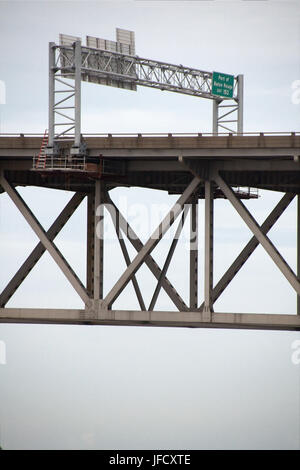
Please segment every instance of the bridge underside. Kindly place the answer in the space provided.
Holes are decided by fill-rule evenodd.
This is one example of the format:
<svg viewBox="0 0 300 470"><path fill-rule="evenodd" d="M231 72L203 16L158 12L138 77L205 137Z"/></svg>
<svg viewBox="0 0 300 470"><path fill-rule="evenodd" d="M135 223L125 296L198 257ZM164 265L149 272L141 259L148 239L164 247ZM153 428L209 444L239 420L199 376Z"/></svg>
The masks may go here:
<svg viewBox="0 0 300 470"><path fill-rule="evenodd" d="M172 194L181 194L191 179L191 174L178 161L179 154L190 160L204 179L210 171L220 171L228 184L235 187L247 187L284 192L298 192L300 186L299 163L300 147L300 136L293 134L277 136L261 134L257 136L203 136L179 137L170 134L165 137L151 137L145 136L130 137L85 137L90 160L101 158L101 179L105 181L108 189L118 186L134 186L153 189L165 190ZM0 160L9 180L15 185L29 185L83 192L90 192L94 190L93 173L53 171L37 172L31 171L33 156L38 154L42 141L42 137L9 137L0 137ZM69 155L71 143L65 140L61 145L63 152ZM199 197L204 197L203 185L200 184L198 189ZM223 197L222 192L216 192L215 197Z"/></svg>
<svg viewBox="0 0 300 470"><path fill-rule="evenodd" d="M41 146L41 137L0 137L0 180L2 191L6 192L41 241L0 294L0 322L127 325L272 329L291 330L300 329L300 284L299 280L300 218L299 196L300 192L300 137L292 132L290 135L226 136L167 136L87 137L88 158L86 170L57 169L32 170L32 160ZM259 245L263 247L294 290L298 300L298 315L220 313L214 311L214 304L247 260ZM49 253L82 300L86 308L77 310L5 308L6 304L45 251ZM179 199L144 245L110 198L109 190L120 186L165 190L171 194L177 194ZM216 285L213 278L214 242L214 198L226 198L252 232L252 237ZM80 280L54 243L54 239L85 197L87 201L87 265L85 286ZM17 186L38 186L71 191L75 193L47 233L16 190ZM298 200L298 217L296 274L266 235L296 196ZM105 242L103 230L103 206L112 218L116 233L127 267L109 293L103 294L103 246ZM190 249L185 261L189 264L189 300L185 303L167 277L167 272L188 213L190 213ZM260 188L284 193L281 199L260 226L241 200L256 197ZM201 304L198 298L198 232L197 207L199 198L205 199L205 256L204 279L204 298ZM149 306L145 305L143 294L135 274L144 263L158 281ZM150 255L164 235L179 218L175 236L161 268ZM141 310L114 310L113 305L128 283L132 282ZM155 311L155 304L162 288L172 301L176 310L167 312ZM131 261L124 240L126 236L136 251L136 255ZM68 155L70 145L66 140L62 145Z"/></svg>

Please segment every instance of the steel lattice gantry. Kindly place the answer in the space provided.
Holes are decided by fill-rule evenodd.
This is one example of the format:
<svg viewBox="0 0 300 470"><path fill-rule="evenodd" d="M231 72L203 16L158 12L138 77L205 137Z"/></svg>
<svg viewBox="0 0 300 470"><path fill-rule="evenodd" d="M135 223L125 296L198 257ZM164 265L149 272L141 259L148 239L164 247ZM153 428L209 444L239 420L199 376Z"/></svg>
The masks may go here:
<svg viewBox="0 0 300 470"><path fill-rule="evenodd" d="M144 86L212 100L213 104L213 133L216 134L220 131L224 130L235 133L243 133L243 75L233 76L232 97L216 96L212 93L212 86L213 72L198 69L140 57L134 54L134 46L115 42L115 50L104 49L105 41L100 39L87 37L87 46L83 46L80 39L72 36L61 35L61 43L58 45L53 42L49 44L49 137L47 151L48 155L56 155L60 154L59 143L64 137L72 135L74 141L71 151L72 155L85 155L86 148L81 136L81 81L84 81L134 90L139 86ZM124 52L125 47L129 53Z"/></svg>
<svg viewBox="0 0 300 470"><path fill-rule="evenodd" d="M32 158L40 149L42 136L0 136L0 184L39 238L39 243L0 294L0 322L22 322L83 324L139 325L274 329L291 330L300 329L300 284L299 280L300 226L300 207L299 203L300 185L300 135L295 133L283 135L232 135L222 136L188 135L84 136L88 152L98 163L84 171L33 171ZM298 314L242 314L214 311L214 304L259 244L263 247L298 296ZM45 251L49 253L82 300L84 308L75 310L7 308L6 304ZM161 222L146 243L142 242L119 209L112 201L110 191L117 186L136 186L167 191L178 196L177 202ZM218 197L225 197L252 232L252 237L218 282L214 280L213 264L214 254L214 200ZM55 237L85 197L87 200L87 257L86 280L83 284L55 244ZM20 185L69 190L74 193L69 202L46 232L16 189ZM295 273L268 237L268 233L294 198L298 198L297 259ZM119 274L119 279L107 293L103 291L105 268L103 261L103 211L105 206L105 218L110 213L127 268ZM177 242L189 212L190 224L190 248L185 259L189 266L189 299L183 299L167 277ZM250 191L237 190L240 186L284 192L283 197L260 225L241 200L254 196ZM205 254L204 273L198 273L198 239L197 203L200 198L205 199ZM142 286L138 282L136 274L144 263L158 280L149 305L145 305ZM132 283L141 310L113 310L115 301L128 283ZM160 266L151 254L172 224L177 224L175 236ZM174 305L174 311L156 311L155 306L160 290L164 290ZM125 236L136 250L136 256L131 260L126 247ZM204 279L204 298L198 299L198 282ZM72 139L64 144L68 153L73 144Z"/></svg>

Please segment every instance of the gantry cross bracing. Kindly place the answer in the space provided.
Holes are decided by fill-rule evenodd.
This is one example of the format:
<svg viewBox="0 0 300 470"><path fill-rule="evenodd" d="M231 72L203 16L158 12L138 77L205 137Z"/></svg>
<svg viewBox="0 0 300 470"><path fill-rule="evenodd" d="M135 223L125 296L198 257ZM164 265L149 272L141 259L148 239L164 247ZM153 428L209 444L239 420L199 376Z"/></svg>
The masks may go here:
<svg viewBox="0 0 300 470"><path fill-rule="evenodd" d="M0 136L0 154L1 186L39 238L40 242L0 294L0 321L7 322L173 326L274 329L291 330L300 329L299 277L300 229L300 162L300 133L222 135L121 135L83 136L94 168L79 172L68 169L37 171L32 170L32 159L39 151L43 136L15 135ZM238 314L214 311L214 304L259 245L263 247L298 297L298 314ZM7 308L6 304L45 251L50 254L84 303L83 309L25 309ZM132 187L136 186L164 190L179 196L177 202L145 244L140 239L118 208L111 200L110 190L119 186ZM182 298L167 277L177 242L176 236L164 261L159 266L152 255L153 250L172 224L176 224L178 237L185 220L189 216L191 233L198 233L197 208L199 197L205 200L205 264L203 273L199 273L198 260L198 245L191 242L185 261L189 264L189 299ZM226 198L252 232L252 237L216 284L213 267L214 251L214 200L217 196ZM86 283L82 283L55 244L55 237L84 198L88 198L87 211L87 256ZM46 232L18 193L18 185L46 187L71 191L75 193L68 204L47 232ZM107 292L102 291L105 268L103 253L105 239L96 235L96 228L103 215L96 210L103 203L106 208L105 216L111 216L127 267L124 272L120 271L117 283ZM294 199L298 198L297 259L294 272L268 237L268 232ZM251 195L235 189L242 186L279 191L285 194L260 225L241 201ZM132 283L138 300L140 311L114 310L113 304L128 283ZM135 275L144 263L158 281L150 303L146 305L142 288ZM174 305L174 311L162 312L154 310L160 290L164 290ZM137 253L132 260L123 241L126 236ZM204 280L204 299L198 298L198 284ZM71 139L63 143L67 151L73 145Z"/></svg>

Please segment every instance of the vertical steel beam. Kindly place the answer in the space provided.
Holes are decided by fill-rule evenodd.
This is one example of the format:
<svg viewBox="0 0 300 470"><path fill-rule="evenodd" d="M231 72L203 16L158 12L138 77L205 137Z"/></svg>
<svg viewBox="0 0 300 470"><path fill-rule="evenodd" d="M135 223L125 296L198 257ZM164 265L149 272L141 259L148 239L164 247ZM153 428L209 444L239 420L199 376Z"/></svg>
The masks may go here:
<svg viewBox="0 0 300 470"><path fill-rule="evenodd" d="M297 274L298 280L300 283L300 194L298 194L297 199ZM297 297L297 314L300 315L300 294L298 294Z"/></svg>
<svg viewBox="0 0 300 470"><path fill-rule="evenodd" d="M100 180L96 180L95 185L95 197L94 220L94 299L98 300L103 298L103 249L104 227L104 215L103 184Z"/></svg>
<svg viewBox="0 0 300 470"><path fill-rule="evenodd" d="M263 232L258 224L248 210L240 200L238 200L232 189L225 182L219 174L213 177L215 181L222 191L255 236L285 277L296 292L300 296L300 283L295 274L270 240Z"/></svg>
<svg viewBox="0 0 300 470"><path fill-rule="evenodd" d="M48 147L53 147L54 141L54 126L55 120L54 116L55 96L55 49L55 43L50 41L49 46L49 95L48 100L49 98L48 119Z"/></svg>
<svg viewBox="0 0 300 470"><path fill-rule="evenodd" d="M244 77L241 73L237 78L238 86L238 92L237 96L238 100L238 108L237 112L238 116L237 129L238 134L242 134L243 132L243 111L244 91Z"/></svg>
<svg viewBox="0 0 300 470"><path fill-rule="evenodd" d="M212 131L214 135L217 135L218 133L218 111L219 113L218 104L219 104L217 100L215 98L213 101L213 114Z"/></svg>
<svg viewBox="0 0 300 470"><path fill-rule="evenodd" d="M81 59L81 40L76 40L74 48L74 62L75 72L74 76L75 80L75 133L74 146L79 148L81 141Z"/></svg>
<svg viewBox="0 0 300 470"><path fill-rule="evenodd" d="M190 218L190 309L193 310L197 309L198 305L198 199L195 197L193 197L191 205Z"/></svg>
<svg viewBox="0 0 300 470"><path fill-rule="evenodd" d="M94 271L94 245L95 223L95 196L94 192L88 194L87 199L87 249L86 280L87 290L91 298L95 297L94 296L94 279L93 275Z"/></svg>
<svg viewBox="0 0 300 470"><path fill-rule="evenodd" d="M204 312L212 313L213 309L212 291L213 287L213 193L212 182L208 181L205 181L205 252L204 285Z"/></svg>

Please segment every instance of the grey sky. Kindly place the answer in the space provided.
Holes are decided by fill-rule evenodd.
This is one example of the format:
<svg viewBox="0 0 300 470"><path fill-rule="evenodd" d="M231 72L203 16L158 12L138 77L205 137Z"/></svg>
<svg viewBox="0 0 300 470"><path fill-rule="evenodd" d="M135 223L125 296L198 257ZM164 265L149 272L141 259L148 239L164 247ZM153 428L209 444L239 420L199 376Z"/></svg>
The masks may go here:
<svg viewBox="0 0 300 470"><path fill-rule="evenodd" d="M299 333L118 327L73 327L0 324L0 339L6 343L8 364L0 366L0 445L8 448L300 448L300 367L291 362L292 341L300 338ZM58 41L59 32L83 37L87 34L114 40L116 26L136 32L136 52L140 56L206 69L245 75L245 131L299 131L299 106L292 103L292 83L300 78L300 5L299 1L215 1L210 2L132 1L0 2L0 79L6 83L6 105L0 105L0 132L43 132L47 125L48 41ZM144 88L134 92L83 83L83 104L82 127L85 132L211 132L211 101ZM296 295L262 249L257 250L215 305L217 311L281 313L296 313ZM7 306L78 308L81 302L48 256L44 255ZM4 286L34 246L37 240L5 195L0 196L1 258L0 289ZM226 201L216 201L216 253L215 268L216 282L249 238L249 232ZM57 238L57 244L84 282L86 222L83 203ZM47 229L69 197L69 193L33 188L20 188L20 192ZM159 192L137 189L117 189L112 192L113 200L129 207L133 226L140 209L137 202L150 208L149 202L171 206L176 197ZM295 246L296 206L293 202L269 235L295 270L296 255ZM169 277L184 298L188 295L187 270L183 259L187 252L182 239L170 268ZM117 278L122 261L116 244L110 238L105 247L106 292ZM282 195L263 191L259 200L246 203L259 221L263 220ZM145 268L137 275L143 282L148 304L156 284ZM132 289L129 285L115 307L138 308ZM200 226L200 270L203 263L203 203L200 202L199 216ZM155 255L161 265L171 239L158 245ZM155 222L151 219L148 226L139 227L143 241L149 236ZM163 292L157 304L158 309L170 309L172 306Z"/></svg>

